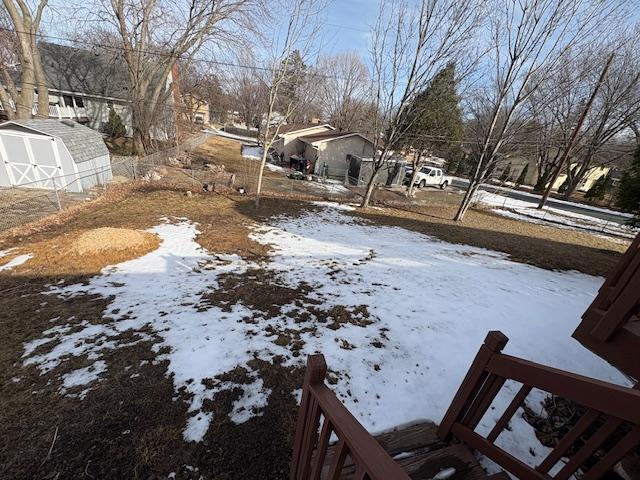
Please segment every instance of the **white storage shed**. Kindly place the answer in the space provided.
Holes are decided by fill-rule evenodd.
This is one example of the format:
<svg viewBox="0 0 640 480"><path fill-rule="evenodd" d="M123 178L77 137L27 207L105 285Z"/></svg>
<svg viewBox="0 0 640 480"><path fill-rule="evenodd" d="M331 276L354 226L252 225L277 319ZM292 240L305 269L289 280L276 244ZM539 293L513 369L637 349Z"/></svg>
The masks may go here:
<svg viewBox="0 0 640 480"><path fill-rule="evenodd" d="M83 192L97 185L103 185L112 179L112 174L109 153L100 133L71 120L42 119L11 120L0 125L0 187L22 187L51 189L55 188L72 192Z"/></svg>

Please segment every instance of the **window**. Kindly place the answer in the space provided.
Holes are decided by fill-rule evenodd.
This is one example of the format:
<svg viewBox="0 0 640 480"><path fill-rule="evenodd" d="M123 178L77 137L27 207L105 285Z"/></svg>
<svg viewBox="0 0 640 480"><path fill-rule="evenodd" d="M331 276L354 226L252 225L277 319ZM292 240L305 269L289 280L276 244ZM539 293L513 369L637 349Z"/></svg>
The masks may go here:
<svg viewBox="0 0 640 480"><path fill-rule="evenodd" d="M63 98L65 106L69 107L73 107L74 106L73 101L73 97L69 95L65 95L61 98Z"/></svg>
<svg viewBox="0 0 640 480"><path fill-rule="evenodd" d="M436 171L434 170L432 170L429 175L429 176L434 177L436 176Z"/></svg>
<svg viewBox="0 0 640 480"><path fill-rule="evenodd" d="M421 173L429 175L431 171L431 169L427 167L423 167L420 171L421 171Z"/></svg>
<svg viewBox="0 0 640 480"><path fill-rule="evenodd" d="M114 104L113 101L109 101L111 100L107 101L107 105L108 109L112 109L114 108Z"/></svg>
<svg viewBox="0 0 640 480"><path fill-rule="evenodd" d="M83 99L82 97L74 97L76 106L79 108L84 108L84 104Z"/></svg>

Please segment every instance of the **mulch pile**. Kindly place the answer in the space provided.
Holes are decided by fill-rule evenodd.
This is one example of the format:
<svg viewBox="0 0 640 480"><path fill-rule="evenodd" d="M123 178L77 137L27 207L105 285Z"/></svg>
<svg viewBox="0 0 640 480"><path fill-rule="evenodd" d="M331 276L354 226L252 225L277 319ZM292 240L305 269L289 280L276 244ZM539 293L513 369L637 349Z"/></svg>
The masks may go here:
<svg viewBox="0 0 640 480"><path fill-rule="evenodd" d="M103 227L86 231L79 235L70 245L69 250L78 255L90 255L107 251L143 251L147 252L156 248L159 242L157 236L149 232L122 228Z"/></svg>

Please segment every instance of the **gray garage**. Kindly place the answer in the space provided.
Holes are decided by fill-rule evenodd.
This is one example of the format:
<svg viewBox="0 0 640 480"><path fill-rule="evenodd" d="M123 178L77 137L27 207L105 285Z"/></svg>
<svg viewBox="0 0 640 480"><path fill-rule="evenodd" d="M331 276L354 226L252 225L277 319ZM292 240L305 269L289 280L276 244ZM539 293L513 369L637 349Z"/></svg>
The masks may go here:
<svg viewBox="0 0 640 480"><path fill-rule="evenodd" d="M51 189L55 188L72 192L83 192L97 185L102 185L110 181L112 176L109 153L100 133L71 120L39 119L9 121L0 125L0 187L21 187Z"/></svg>

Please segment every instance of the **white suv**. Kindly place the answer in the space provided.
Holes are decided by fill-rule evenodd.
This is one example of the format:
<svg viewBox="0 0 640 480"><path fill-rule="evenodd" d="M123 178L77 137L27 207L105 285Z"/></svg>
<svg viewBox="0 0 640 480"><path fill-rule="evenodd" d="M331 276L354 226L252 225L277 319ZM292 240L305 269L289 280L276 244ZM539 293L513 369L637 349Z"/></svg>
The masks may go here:
<svg viewBox="0 0 640 480"><path fill-rule="evenodd" d="M420 188L428 186L435 186L444 189L450 184L449 180L443 173L442 169L428 166L425 166L420 168L414 180L414 184ZM411 180L411 177L413 173L413 169L408 169L405 174L404 184L408 184Z"/></svg>

